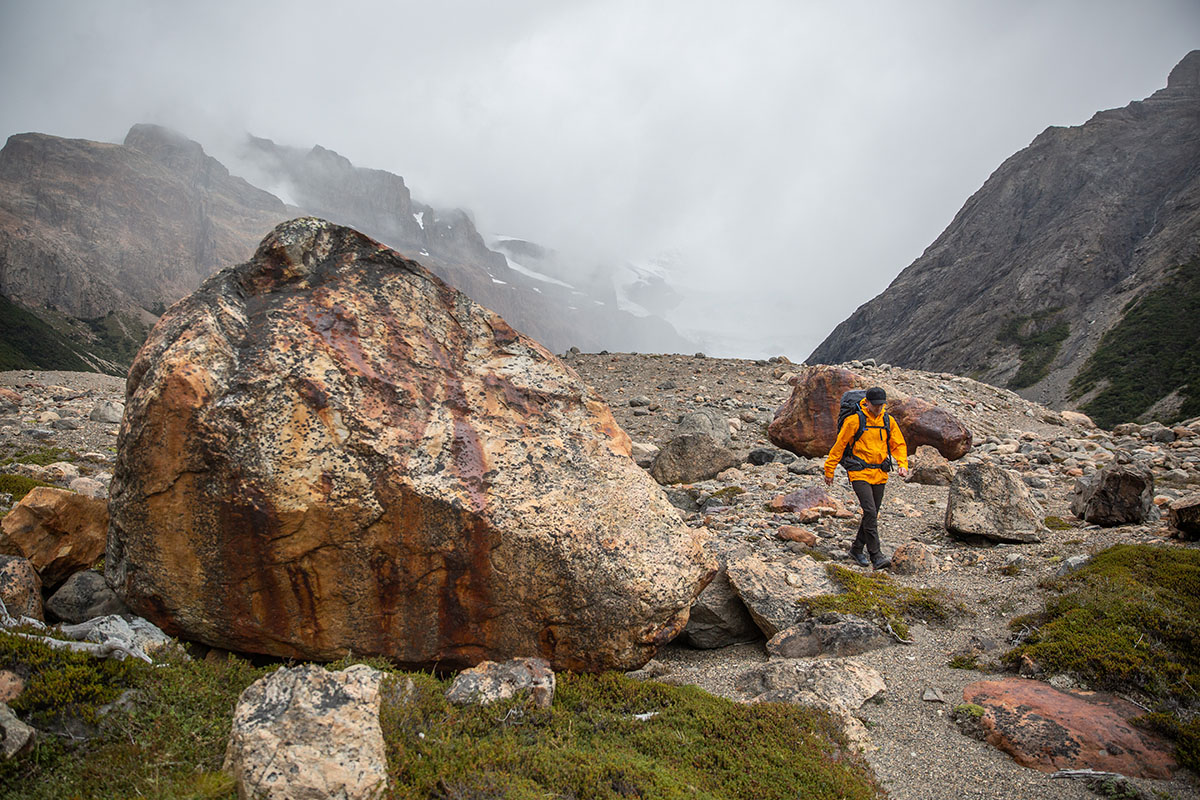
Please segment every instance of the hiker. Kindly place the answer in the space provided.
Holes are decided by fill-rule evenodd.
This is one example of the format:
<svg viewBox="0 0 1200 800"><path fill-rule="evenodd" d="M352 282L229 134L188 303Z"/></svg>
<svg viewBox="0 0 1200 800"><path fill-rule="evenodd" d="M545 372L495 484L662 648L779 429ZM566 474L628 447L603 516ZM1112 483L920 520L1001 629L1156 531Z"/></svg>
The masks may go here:
<svg viewBox="0 0 1200 800"><path fill-rule="evenodd" d="M862 567L871 566L878 571L891 565L890 558L882 553L877 526L878 514L893 461L901 478L909 475L905 441L894 419L886 410L886 392L880 387L873 387L864 392L847 392L842 398L843 408L838 418L842 420L837 438L826 460L824 469L826 485L831 485L836 467L840 463L846 468L849 480L862 508L862 519L849 554Z"/></svg>

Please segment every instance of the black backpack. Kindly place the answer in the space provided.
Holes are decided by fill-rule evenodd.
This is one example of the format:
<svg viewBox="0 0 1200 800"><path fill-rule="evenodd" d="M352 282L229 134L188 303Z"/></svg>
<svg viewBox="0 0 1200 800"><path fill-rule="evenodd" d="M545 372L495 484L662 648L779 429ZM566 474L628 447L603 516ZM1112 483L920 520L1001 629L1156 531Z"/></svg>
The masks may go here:
<svg viewBox="0 0 1200 800"><path fill-rule="evenodd" d="M882 426L868 425L865 415L861 410L860 403L866 396L866 390L850 390L843 394L840 401L837 429L839 433L844 422L850 415L858 414L859 428L846 447L839 463L849 472L872 468L879 469L886 473L892 470L892 459L890 455L890 430L891 420L889 412L884 412ZM869 464L852 452L859 439L868 428L881 428L885 430L889 455L880 464Z"/></svg>

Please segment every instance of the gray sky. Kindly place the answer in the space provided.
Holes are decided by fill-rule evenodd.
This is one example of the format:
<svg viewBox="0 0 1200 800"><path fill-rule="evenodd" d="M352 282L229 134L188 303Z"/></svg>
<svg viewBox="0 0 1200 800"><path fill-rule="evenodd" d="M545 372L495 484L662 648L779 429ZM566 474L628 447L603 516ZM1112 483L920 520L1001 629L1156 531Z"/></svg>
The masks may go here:
<svg viewBox="0 0 1200 800"><path fill-rule="evenodd" d="M677 250L686 266L672 281L690 296L674 321L715 355L805 357L843 318L878 293L931 243L996 167L1050 125L1080 125L1098 110L1122 106L1165 86L1168 71L1200 41L1200 4L1194 0L1060 0L857 2L642 0L379 2L201 2L0 0L0 135L29 131L117 142L135 121L166 124L200 141L215 155L245 131L296 146L324 145L361 165L400 173L421 202L471 209L481 230L517 236L569 251L635 259Z"/></svg>

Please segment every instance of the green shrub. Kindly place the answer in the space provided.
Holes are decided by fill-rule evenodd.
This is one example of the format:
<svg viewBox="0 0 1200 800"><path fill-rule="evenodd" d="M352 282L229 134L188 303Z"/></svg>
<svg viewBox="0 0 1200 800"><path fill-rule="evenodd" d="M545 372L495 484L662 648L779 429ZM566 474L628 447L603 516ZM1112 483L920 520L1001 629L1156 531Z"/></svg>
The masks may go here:
<svg viewBox="0 0 1200 800"><path fill-rule="evenodd" d="M1044 523L1047 528L1054 531L1072 530L1075 527L1073 525L1060 517L1056 516L1048 516L1044 518Z"/></svg>
<svg viewBox="0 0 1200 800"><path fill-rule="evenodd" d="M1139 418L1157 401L1178 389L1184 399L1178 414L1159 420L1168 424L1200 414L1200 258L1177 268L1164 285L1127 305L1123 318L1103 336L1100 343L1071 383L1070 396L1076 400L1099 386L1104 386L1082 409L1101 427L1107 428Z"/></svg>
<svg viewBox="0 0 1200 800"><path fill-rule="evenodd" d="M830 611L879 619L892 627L895 634L903 638L908 638L907 620L946 621L956 612L965 614L965 608L941 589L912 589L896 583L883 573L867 575L835 564L828 564L825 569L833 580L845 589L843 593L806 598L800 602L814 615Z"/></svg>
<svg viewBox="0 0 1200 800"><path fill-rule="evenodd" d="M1046 586L1061 593L1047 601L1044 611L1014 619L1012 629L1030 631L1021 645L1004 655L1004 662L1014 668L1026 654L1049 672L1071 673L1096 688L1141 694L1161 704L1164 710L1196 708L1200 680L1200 551L1175 547L1120 544L1099 553L1081 570L1047 582ZM1179 722L1180 759L1193 769L1197 767L1196 729Z"/></svg>
<svg viewBox="0 0 1200 800"><path fill-rule="evenodd" d="M1020 316L1009 319L996 337L1001 344L1019 347L1020 366L1015 376L1009 381L1008 388L1013 389L1025 388L1036 383L1047 375L1051 363L1058 353L1062 343L1069 337L1070 327L1066 321L1052 322L1063 311L1061 307L1047 310L1031 316Z"/></svg>
<svg viewBox="0 0 1200 800"><path fill-rule="evenodd" d="M48 483L23 476L8 474L0 474L0 492L12 495L14 502L18 502L22 499L34 488L40 486L48 486Z"/></svg>

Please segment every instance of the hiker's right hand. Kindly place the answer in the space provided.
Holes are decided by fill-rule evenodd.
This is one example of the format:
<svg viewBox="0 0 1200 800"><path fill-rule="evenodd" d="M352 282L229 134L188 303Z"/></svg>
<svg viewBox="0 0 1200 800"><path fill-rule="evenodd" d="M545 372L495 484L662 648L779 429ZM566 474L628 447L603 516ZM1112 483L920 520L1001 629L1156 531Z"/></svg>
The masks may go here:
<svg viewBox="0 0 1200 800"><path fill-rule="evenodd" d="M824 478L826 485L832 485L833 481L833 477L827 476Z"/></svg>

